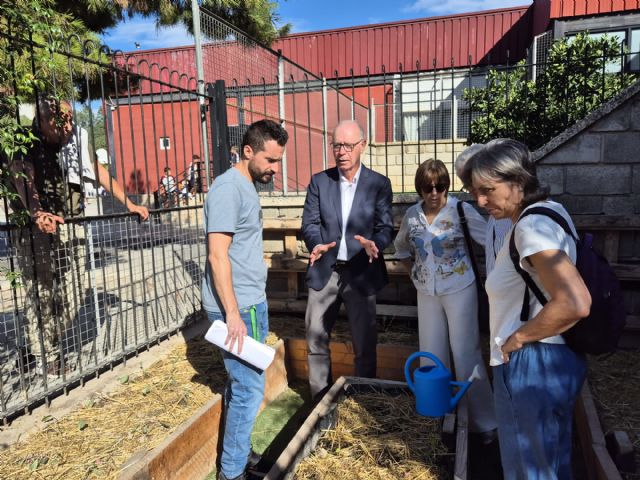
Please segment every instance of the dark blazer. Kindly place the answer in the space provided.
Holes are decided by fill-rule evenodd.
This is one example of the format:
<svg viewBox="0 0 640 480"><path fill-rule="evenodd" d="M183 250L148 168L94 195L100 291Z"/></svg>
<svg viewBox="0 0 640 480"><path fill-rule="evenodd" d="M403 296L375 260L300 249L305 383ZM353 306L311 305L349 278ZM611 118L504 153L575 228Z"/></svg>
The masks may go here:
<svg viewBox="0 0 640 480"><path fill-rule="evenodd" d="M372 295L386 285L388 278L382 252L391 242L393 229L391 209L392 201L392 188L388 178L362 165L346 229L348 261L352 286L365 295ZM312 267L307 268L306 282L309 287L315 290L321 290L327 283L335 266L342 234L342 217L339 175L338 169L335 167L313 175L307 191L302 220L302 232L307 249L311 252L316 245L336 242L336 246L323 255ZM366 252L359 242L353 238L356 234L375 242L380 252L378 259L370 263Z"/></svg>

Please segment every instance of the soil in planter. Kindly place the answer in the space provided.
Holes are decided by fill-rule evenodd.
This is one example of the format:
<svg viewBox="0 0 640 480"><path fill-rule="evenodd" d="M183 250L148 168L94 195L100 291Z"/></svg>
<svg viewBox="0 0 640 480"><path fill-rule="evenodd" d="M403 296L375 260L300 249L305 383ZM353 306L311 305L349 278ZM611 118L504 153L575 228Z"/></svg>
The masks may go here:
<svg viewBox="0 0 640 480"><path fill-rule="evenodd" d="M314 452L297 466L295 476L297 480L392 479L451 479L449 464L454 456L440 440L441 420L420 417L415 411L415 399L409 394L394 395L383 392L353 394L338 404L336 425L333 429L325 431Z"/></svg>

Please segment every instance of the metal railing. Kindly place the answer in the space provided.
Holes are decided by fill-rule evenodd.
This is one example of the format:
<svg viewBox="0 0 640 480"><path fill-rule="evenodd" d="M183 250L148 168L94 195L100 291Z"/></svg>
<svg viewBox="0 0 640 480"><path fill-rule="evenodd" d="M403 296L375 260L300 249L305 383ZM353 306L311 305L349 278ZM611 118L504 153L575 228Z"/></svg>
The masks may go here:
<svg viewBox="0 0 640 480"><path fill-rule="evenodd" d="M601 54L586 53L579 57L549 57L550 41L536 46L536 55L526 55L529 60L499 65L486 64L476 65L469 56L466 68L435 69L436 63L393 66L393 74L387 74L384 64L377 75L340 77L337 70L329 80L320 71L317 76L280 55L261 46L202 8L200 15L203 36L209 39L201 48L206 82L214 78L225 80L230 144L237 145L247 125L258 118L281 119L291 136L282 173L269 188L271 192L285 194L303 194L311 175L333 164L332 154L328 147L330 133L339 119L357 118L366 130L369 143L364 163L391 178L395 192L413 191L413 175L419 164L428 158L444 160L452 174L452 186L455 191L462 186L452 171L455 160L468 143L507 136L524 141L533 150L576 122L598 106L637 79L639 54L609 48ZM550 81L545 73L569 64L574 71ZM593 65L589 80L580 80L579 71L587 62ZM577 95L584 101L577 106L565 100ZM481 99L481 92L490 92L495 98ZM528 90L536 92L535 97L527 98ZM464 64L452 58L451 65Z"/></svg>
<svg viewBox="0 0 640 480"><path fill-rule="evenodd" d="M38 116L37 96L53 96L52 105L67 101L73 106L73 131L69 139L47 140L43 135L29 147L27 155L1 156L3 170L19 161L50 158L46 172L37 161L32 162L37 188L60 174L60 199L66 202L79 192L81 212L64 211L64 222L54 234L43 234L33 222L21 227L11 221L13 214L27 207L34 197L27 195L20 201L3 199L0 218L0 416L4 421L118 363L181 328L200 307L200 288L205 252L202 230L201 208L208 180L180 173L196 171L189 167L194 155L200 154L204 140L201 124L202 113L195 79L159 65L133 59L118 51L73 37L46 44L33 41L25 28L19 35L0 31L0 58L15 68L16 78L23 74L45 75L37 69L42 58L53 58L67 68L53 70L36 85L48 85L46 91L21 91L15 81L2 86L2 93L21 104L21 122L28 126L32 120L25 115ZM166 167L177 173L177 200L172 208L156 208L155 195ZM70 174L73 157L83 165L83 177L95 176L103 188L92 187L88 177L74 184ZM142 222L135 213L128 212L132 204L149 208L149 220ZM14 192L24 179L19 177L7 181ZM119 185L127 195L124 204L116 200ZM1 111L5 119L18 118L18 111ZM99 164L97 150L101 150L107 162ZM41 203L49 195L39 190ZM188 194L180 195L183 185ZM191 183L180 185L185 178Z"/></svg>
<svg viewBox="0 0 640 480"><path fill-rule="evenodd" d="M281 173L274 177L272 184L260 189L277 194L304 194L311 175L333 165L328 146L333 129L339 120L356 119L366 132L369 128L369 109L319 76L312 73L274 51L265 47L205 9L200 8L200 28L203 36L202 57L205 82L224 81L226 97L229 147L240 146L242 136L248 125L257 120L264 118L280 121L287 130L290 138L286 150Z"/></svg>

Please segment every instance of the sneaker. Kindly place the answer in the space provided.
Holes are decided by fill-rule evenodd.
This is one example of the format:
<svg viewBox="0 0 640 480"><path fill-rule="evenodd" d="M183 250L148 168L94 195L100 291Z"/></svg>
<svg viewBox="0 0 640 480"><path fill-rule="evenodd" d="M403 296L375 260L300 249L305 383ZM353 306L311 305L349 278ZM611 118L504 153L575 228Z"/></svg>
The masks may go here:
<svg viewBox="0 0 640 480"><path fill-rule="evenodd" d="M247 468L255 468L260 462L262 458L262 456L251 449L247 460Z"/></svg>

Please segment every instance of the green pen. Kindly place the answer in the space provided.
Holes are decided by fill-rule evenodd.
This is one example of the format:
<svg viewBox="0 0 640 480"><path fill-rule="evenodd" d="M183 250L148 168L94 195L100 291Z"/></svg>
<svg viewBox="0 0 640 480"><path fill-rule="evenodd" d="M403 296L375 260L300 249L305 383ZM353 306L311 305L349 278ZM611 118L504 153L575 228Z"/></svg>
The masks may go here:
<svg viewBox="0 0 640 480"><path fill-rule="evenodd" d="M250 307L250 314L252 330L252 338L256 340L259 340L258 335L258 331L256 315L256 306L254 305Z"/></svg>

